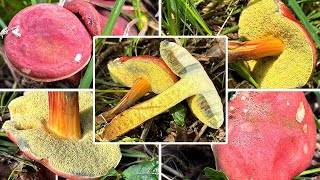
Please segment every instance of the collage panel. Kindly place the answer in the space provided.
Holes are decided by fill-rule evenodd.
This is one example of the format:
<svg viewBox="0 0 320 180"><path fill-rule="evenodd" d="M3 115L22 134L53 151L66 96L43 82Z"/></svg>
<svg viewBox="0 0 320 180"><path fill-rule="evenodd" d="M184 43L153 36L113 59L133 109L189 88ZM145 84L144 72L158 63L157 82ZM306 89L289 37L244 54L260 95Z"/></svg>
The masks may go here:
<svg viewBox="0 0 320 180"><path fill-rule="evenodd" d="M122 177L126 179L132 179L138 170L144 170L146 175L153 179L158 179L158 147L155 145L141 145L121 146L118 144L96 144L92 141L94 133L92 128L93 118L93 93L88 91L30 91L26 92L18 91L12 92L0 92L1 106L5 106L1 112L1 127L4 131L0 133L0 150L1 161L0 176L18 179L50 179L55 180L59 175L59 179L82 179L86 178L93 179L99 178L104 179L108 179L112 177Z"/></svg>
<svg viewBox="0 0 320 180"><path fill-rule="evenodd" d="M318 120L320 115L319 106L319 91L240 91L228 93L228 144L202 145L161 145L161 173L162 179L228 179L232 180L251 179L318 179L318 174L320 155L320 128Z"/></svg>
<svg viewBox="0 0 320 180"><path fill-rule="evenodd" d="M110 141L119 142L207 142L226 143L225 110L225 87L226 83L225 70L225 54L220 51L220 45L226 43L226 37L178 37L164 38L152 37L118 38L108 37L103 39L103 46L96 50L95 90L96 142L106 142Z"/></svg>
<svg viewBox="0 0 320 180"><path fill-rule="evenodd" d="M228 60L229 66L228 77L228 87L231 89L248 89L261 88L265 89L296 88L319 88L319 66L317 62L320 44L319 31L320 25L317 14L320 6L318 1L274 0L229 1L199 1L177 0L162 0L162 35L225 35L229 38L228 49Z"/></svg>
<svg viewBox="0 0 320 180"><path fill-rule="evenodd" d="M20 1L14 0L11 2L2 1L0 9L1 18L0 23L2 29L0 33L2 38L0 48L1 60L0 88L9 88L13 89L18 88L28 89L33 88L92 88L92 79L93 68L92 54L93 45L92 37L99 35L121 35L125 36L140 35L159 35L159 16L156 14L159 7L159 3L152 3L148 0L127 2L124 0L115 1L91 0L86 1L82 0L46 1L33 0L29 1ZM120 9L112 11L114 6Z"/></svg>

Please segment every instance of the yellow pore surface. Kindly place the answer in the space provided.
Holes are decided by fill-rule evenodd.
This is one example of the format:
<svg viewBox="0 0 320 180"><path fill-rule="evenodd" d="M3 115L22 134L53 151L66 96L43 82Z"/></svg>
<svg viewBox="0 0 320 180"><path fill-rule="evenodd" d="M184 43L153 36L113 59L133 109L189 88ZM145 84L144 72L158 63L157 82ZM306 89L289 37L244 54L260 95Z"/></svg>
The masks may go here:
<svg viewBox="0 0 320 180"><path fill-rule="evenodd" d="M162 92L175 83L166 70L157 64L151 61L136 60L128 61L127 61L123 63L118 63L117 60L113 61L108 64L108 68L110 73L110 75L114 82L121 84L128 87L132 87L136 80L141 77L149 81L150 82L152 91L158 94Z"/></svg>
<svg viewBox="0 0 320 180"><path fill-rule="evenodd" d="M27 92L21 97L17 98L10 103L9 107L11 116L11 120L4 123L3 128L11 133L16 139L21 150L30 152L37 157L38 160L48 160L51 166L58 171L85 177L98 177L106 174L108 170L117 165L121 158L120 149L118 145L93 145L93 138L92 125L93 119L92 94L87 92L79 92L79 101L80 117L82 133L80 140L66 140L60 139L47 131L46 124L49 117L48 92Z"/></svg>
<svg viewBox="0 0 320 180"><path fill-rule="evenodd" d="M305 34L297 27L295 23L280 14L278 7L274 0L251 0L247 8L242 12L239 23L239 35L242 40L253 40L269 36L271 35L279 38L285 43L285 51L279 57L268 57L260 59L257 61L253 60L248 62L249 68L256 81L260 84L261 88L291 88L300 87L306 84L312 73L314 67L314 63L312 49L308 43Z"/></svg>

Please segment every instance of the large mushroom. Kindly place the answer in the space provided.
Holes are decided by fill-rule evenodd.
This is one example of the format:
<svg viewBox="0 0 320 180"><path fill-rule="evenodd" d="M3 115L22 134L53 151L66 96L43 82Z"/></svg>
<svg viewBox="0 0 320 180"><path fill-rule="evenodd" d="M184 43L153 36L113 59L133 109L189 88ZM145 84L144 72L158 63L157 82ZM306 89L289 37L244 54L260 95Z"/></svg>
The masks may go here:
<svg viewBox="0 0 320 180"><path fill-rule="evenodd" d="M220 98L211 80L206 73L199 61L194 58L186 49L172 42L162 41L160 45L160 52L161 56L169 68L177 75L181 78L178 82L171 86L161 93L153 98L132 107L118 115L101 131L96 135L96 139L100 141L107 141L115 139L116 137L125 133L141 124L147 120L167 110L182 101L188 98L188 103L190 108L197 118L210 127L215 128L219 128L224 121L223 108Z"/></svg>
<svg viewBox="0 0 320 180"><path fill-rule="evenodd" d="M10 103L9 108L11 116L11 120L4 123L3 128L10 139L19 146L22 152L30 158L41 163L53 172L60 176L71 179L97 179L101 176L105 175L108 171L119 163L121 156L119 145L95 145L92 141L93 137L92 124L93 111L92 106L92 94L87 92L80 92L78 102L78 93L74 92L49 92L49 96L47 92L27 92L21 97L17 98Z"/></svg>
<svg viewBox="0 0 320 180"><path fill-rule="evenodd" d="M311 161L313 156L316 144L316 126L314 120L313 113L305 97L303 92L242 92L234 95L228 105L228 115L229 119L228 126L228 144L224 145L213 145L213 149L218 169L224 171L230 180L237 179L274 179L285 180L290 179L298 175L307 168Z"/></svg>
<svg viewBox="0 0 320 180"><path fill-rule="evenodd" d="M4 45L6 54L10 65L18 72L22 75L36 81L49 82L65 79L75 74L84 68L90 60L92 48L92 39L86 28L77 17L71 12L64 8L54 4L37 4L24 9L15 15L8 26L8 30L10 30L5 38Z"/></svg>
<svg viewBox="0 0 320 180"><path fill-rule="evenodd" d="M251 60L246 63L251 73L261 88L291 88L300 87L306 84L311 76L316 62L317 54L315 46L310 36L306 30L294 17L288 8L279 0L251 0L248 5L243 11L240 17L239 24L239 35L240 39L247 42L229 42L229 62L233 62L245 60Z"/></svg>
<svg viewBox="0 0 320 180"><path fill-rule="evenodd" d="M150 90L155 93L159 94L178 81L177 77L161 59L151 56L136 56L134 57L124 57L118 58L113 61L109 62L108 68L110 75L114 82L121 84L127 87L131 87L130 91L128 92L114 108L109 111L102 113L96 117L96 123L100 124L105 123L112 119L144 95Z"/></svg>

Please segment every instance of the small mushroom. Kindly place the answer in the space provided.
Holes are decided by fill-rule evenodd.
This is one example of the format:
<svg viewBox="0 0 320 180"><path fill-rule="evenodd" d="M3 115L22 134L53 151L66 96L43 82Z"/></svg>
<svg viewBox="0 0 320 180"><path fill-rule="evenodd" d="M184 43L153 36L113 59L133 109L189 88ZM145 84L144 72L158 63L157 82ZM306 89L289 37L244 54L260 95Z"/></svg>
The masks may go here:
<svg viewBox="0 0 320 180"><path fill-rule="evenodd" d="M117 20L113 29L111 33L111 35L125 35L126 31L127 31L129 36L136 35L138 35L138 32L135 26L129 27L127 27L129 23L129 20L121 15L120 15ZM110 15L110 11L107 10L107 9L97 6L95 6L96 9L99 13L100 14L102 31L105 26ZM97 4L101 5L114 6L115 2L116 1L104 0L89 0L90 3ZM132 15L134 15L133 7L131 6L124 5L123 9L121 10ZM130 8L132 10L124 10Z"/></svg>
<svg viewBox="0 0 320 180"><path fill-rule="evenodd" d="M102 25L102 20L100 15L96 9L95 10L94 6L87 2L82 0L75 0L65 5L64 8L68 9L70 11L75 14L79 14L80 15L82 20L85 25L91 36L100 35L102 35L102 33L104 26L100 26Z"/></svg>
<svg viewBox="0 0 320 180"><path fill-rule="evenodd" d="M56 174L62 177L72 179L97 179L101 176L105 175L109 170L117 165L121 158L120 150L118 145L95 145L92 141L93 136L92 125L92 117L93 113L92 104L92 94L87 92L79 92L79 103L78 100L78 93L74 92L49 92L49 97L47 92L27 92L21 97L17 98L10 103L9 107L11 120L4 123L3 128L10 139L19 146L22 152L30 158L39 162Z"/></svg>
<svg viewBox="0 0 320 180"><path fill-rule="evenodd" d="M299 174L308 167L312 159L316 144L316 127L312 111L305 97L303 92L242 92L236 94L228 104L228 144L224 145L213 145L213 149L218 169L226 173L230 180L237 179L291 179Z"/></svg>
<svg viewBox="0 0 320 180"><path fill-rule="evenodd" d="M118 115L100 132L96 135L96 139L100 141L107 141L112 140L118 136L123 134L136 127L151 118L162 113L187 98L190 108L197 118L210 127L215 128L219 128L224 121L223 108L220 98L211 80L206 73L199 61L194 58L186 49L172 42L162 41L160 45L160 52L161 56L170 69L181 78L179 81L155 97L132 107Z"/></svg>
<svg viewBox="0 0 320 180"><path fill-rule="evenodd" d="M15 15L11 21L8 27L10 31L5 38L4 43L5 51L10 65L18 72L22 75L36 81L49 82L65 79L75 74L84 68L87 64L91 56L92 46L92 38L89 34L86 28L76 16L66 9L54 4L37 4L24 9Z"/></svg>
<svg viewBox="0 0 320 180"><path fill-rule="evenodd" d="M311 76L315 66L317 55L315 46L310 36L306 30L294 17L288 8L279 0L251 0L247 8L242 11L239 22L239 38L247 42L229 42L228 53L229 62L248 60L252 60L246 62L250 72L261 88L292 88L304 86Z"/></svg>
<svg viewBox="0 0 320 180"><path fill-rule="evenodd" d="M124 57L118 58L108 64L108 68L110 75L114 82L118 83L131 88L130 90L121 100L114 108L97 116L96 119L96 123L101 124L107 122L112 119L144 95L151 90L155 93L159 94L178 81L177 77L161 59L151 56L138 56L134 57Z"/></svg>

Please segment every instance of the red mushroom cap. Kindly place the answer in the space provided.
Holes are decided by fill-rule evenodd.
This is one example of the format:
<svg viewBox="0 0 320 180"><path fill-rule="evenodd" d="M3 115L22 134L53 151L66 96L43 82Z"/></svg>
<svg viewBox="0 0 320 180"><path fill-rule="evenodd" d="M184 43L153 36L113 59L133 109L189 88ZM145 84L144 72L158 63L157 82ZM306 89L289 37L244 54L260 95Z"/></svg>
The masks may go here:
<svg viewBox="0 0 320 180"><path fill-rule="evenodd" d="M312 160L316 143L316 128L312 111L303 93L304 92L243 92L236 95L236 97L229 102L228 106L229 114L228 145L216 145L212 147L214 151L218 168L225 172L230 179L262 179L266 180L270 179L285 180L293 178L305 170Z"/></svg>
<svg viewBox="0 0 320 180"><path fill-rule="evenodd" d="M304 33L310 46L311 46L313 52L313 56L314 62L315 64L317 61L317 52L316 47L313 40L312 39L310 35L306 29L294 16L291 11L281 0L277 0L277 3L279 7L280 13L285 17L289 19L293 22L294 22L297 27Z"/></svg>
<svg viewBox="0 0 320 180"><path fill-rule="evenodd" d="M126 28L129 22L127 19L120 14L113 29L111 33L111 35L124 35ZM96 8L100 15L102 31L105 26L110 15L110 11L109 11L104 8L103 8L96 6ZM110 6L114 6L115 2L115 1L94 0L93 0L90 0L90 2L103 4L104 5ZM133 28L132 26L128 32L128 35L138 35L138 32L134 25ZM127 13L134 15L134 11L124 10Z"/></svg>
<svg viewBox="0 0 320 180"><path fill-rule="evenodd" d="M21 74L33 80L47 82L55 81L67 78L75 74L85 67L91 57L92 45L92 39L84 26L76 16L66 9L54 4L38 4L26 8L14 16L8 27L10 31L6 37L4 42L5 50L7 56L10 64Z"/></svg>
<svg viewBox="0 0 320 180"><path fill-rule="evenodd" d="M64 6L64 7L73 13L78 14L80 14L83 22L91 35L91 36L100 35L102 34L103 28L102 26L101 28L102 23L101 21L101 17L97 10L93 7L93 5L87 2L80 0L76 0L69 3Z"/></svg>

